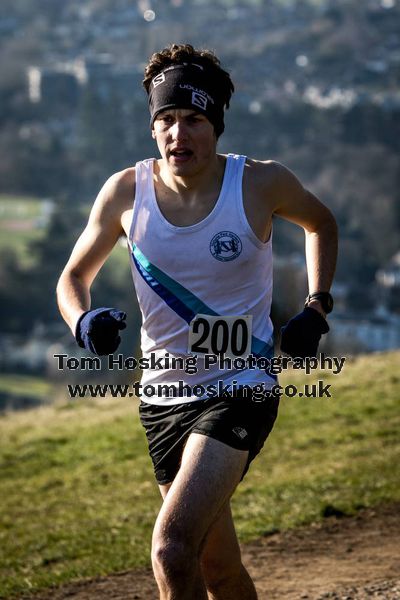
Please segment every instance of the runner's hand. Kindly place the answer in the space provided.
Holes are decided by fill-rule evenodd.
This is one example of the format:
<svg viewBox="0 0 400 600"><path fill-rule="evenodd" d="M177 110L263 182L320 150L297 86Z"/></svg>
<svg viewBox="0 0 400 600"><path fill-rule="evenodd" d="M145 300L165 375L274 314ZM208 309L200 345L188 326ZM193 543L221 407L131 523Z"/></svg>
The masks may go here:
<svg viewBox="0 0 400 600"><path fill-rule="evenodd" d="M126 328L126 313L122 311L112 308L103 308L105 307L88 311L82 314L77 323L75 333L76 340L79 346L88 350L97 355L105 355L112 354L119 346L121 339L118 332Z"/></svg>
<svg viewBox="0 0 400 600"><path fill-rule="evenodd" d="M322 334L329 332L329 327L323 316L315 309L306 306L301 313L289 320L286 326L281 329L281 350L292 357L299 357L303 358L316 356L318 351L318 345Z"/></svg>

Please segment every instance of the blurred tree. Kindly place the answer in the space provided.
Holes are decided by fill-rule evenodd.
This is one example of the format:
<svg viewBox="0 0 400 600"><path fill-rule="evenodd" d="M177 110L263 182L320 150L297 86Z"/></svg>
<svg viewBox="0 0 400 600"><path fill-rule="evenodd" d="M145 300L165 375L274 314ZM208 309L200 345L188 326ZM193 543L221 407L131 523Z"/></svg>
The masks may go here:
<svg viewBox="0 0 400 600"><path fill-rule="evenodd" d="M122 169L127 166L126 158L127 154L124 121L121 100L116 92L102 93L89 85L83 95L78 117L77 146L77 153L81 168L79 175L81 185L84 190L91 191L98 189L111 174Z"/></svg>
<svg viewBox="0 0 400 600"><path fill-rule="evenodd" d="M45 236L41 239L30 243L30 252L34 265L28 269L21 266L15 253L10 250L3 251L0 263L0 330L4 333L29 334L37 323L49 326L62 322L56 302L55 290L58 279L68 259L74 245L85 224L86 218L80 209L65 196L57 204ZM129 313L130 339L125 342L134 346L140 326L140 316L132 283L127 249L123 251L118 245L102 269L93 286L92 306L116 306Z"/></svg>
<svg viewBox="0 0 400 600"><path fill-rule="evenodd" d="M59 318L55 302L55 287L62 268L68 257L82 221L82 215L64 198L57 205L44 238L31 242L29 248L34 264L28 269L20 264L11 250L3 251L0 263L1 268L0 289L0 327L3 332L29 333L37 322L41 322L46 324Z"/></svg>
<svg viewBox="0 0 400 600"><path fill-rule="evenodd" d="M29 296L29 284L21 267L15 250L6 248L1 252L0 269L0 329L3 333L23 331L31 327L32 316L30 303L25 302Z"/></svg>

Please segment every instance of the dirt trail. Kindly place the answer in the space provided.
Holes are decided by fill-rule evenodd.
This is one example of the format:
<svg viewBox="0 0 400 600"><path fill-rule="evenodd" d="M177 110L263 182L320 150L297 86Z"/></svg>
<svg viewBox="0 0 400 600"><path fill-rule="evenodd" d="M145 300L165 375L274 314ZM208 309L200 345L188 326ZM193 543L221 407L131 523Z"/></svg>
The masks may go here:
<svg viewBox="0 0 400 600"><path fill-rule="evenodd" d="M325 599L342 600L400 600L400 502L371 509L363 509L354 517L328 517L321 523L266 537L242 546L243 561L255 581L260 600L321 600ZM42 600L158 600L157 589L150 569L118 573L102 578L74 583L34 595L24 595L19 599Z"/></svg>

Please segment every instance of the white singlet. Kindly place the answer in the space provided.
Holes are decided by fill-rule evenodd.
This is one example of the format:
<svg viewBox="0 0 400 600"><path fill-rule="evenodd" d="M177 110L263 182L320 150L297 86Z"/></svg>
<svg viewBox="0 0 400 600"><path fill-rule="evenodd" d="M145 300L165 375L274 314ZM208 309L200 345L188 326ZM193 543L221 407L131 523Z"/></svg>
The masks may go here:
<svg viewBox="0 0 400 600"><path fill-rule="evenodd" d="M188 362L195 360L197 372L189 375L183 368L148 368L144 370L142 380L143 392L151 386L167 385L196 387L193 395L182 397L172 391L152 395L144 392L141 399L152 404L165 405L179 404L210 397L200 386L217 386L220 379L224 384L253 385L263 383L268 390L276 383L276 378L261 369L225 368L220 370L218 362L205 369L207 355L217 354L214 349L246 358L249 350L254 357L269 359L273 356L272 325L270 317L272 294L272 235L265 244L259 240L248 223L243 206L242 183L245 156L228 154L222 185L218 199L212 211L198 223L183 227L173 225L163 215L157 203L153 178L153 158L136 163L136 189L132 221L128 242L134 283L142 315L141 340L143 358L154 361L161 358L168 367L174 357ZM189 340L189 329L193 330Z"/></svg>

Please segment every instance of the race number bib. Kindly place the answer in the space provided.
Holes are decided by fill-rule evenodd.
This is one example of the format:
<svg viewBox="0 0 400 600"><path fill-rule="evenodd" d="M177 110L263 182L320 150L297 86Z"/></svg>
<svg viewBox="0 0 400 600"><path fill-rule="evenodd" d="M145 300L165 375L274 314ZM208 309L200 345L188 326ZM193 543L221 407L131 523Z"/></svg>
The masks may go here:
<svg viewBox="0 0 400 600"><path fill-rule="evenodd" d="M189 333L188 352L192 354L206 354L223 355L232 359L249 355L251 351L252 323L252 315L236 316L212 316L204 314L199 314L190 322L189 329Z"/></svg>

